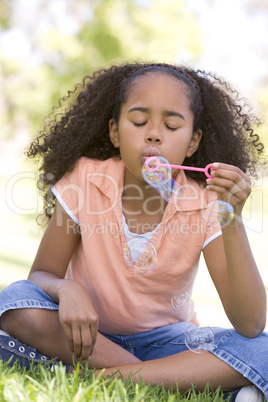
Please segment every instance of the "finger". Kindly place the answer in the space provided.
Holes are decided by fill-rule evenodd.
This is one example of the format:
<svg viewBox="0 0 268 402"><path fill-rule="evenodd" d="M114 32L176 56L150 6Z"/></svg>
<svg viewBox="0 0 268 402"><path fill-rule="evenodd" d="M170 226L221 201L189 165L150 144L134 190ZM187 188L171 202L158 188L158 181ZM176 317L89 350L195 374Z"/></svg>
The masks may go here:
<svg viewBox="0 0 268 402"><path fill-rule="evenodd" d="M221 187L213 186L209 186L208 190L211 191L216 192L218 200L223 201L233 206L233 207L237 204L241 202L242 200L233 195L229 192Z"/></svg>
<svg viewBox="0 0 268 402"><path fill-rule="evenodd" d="M91 335L92 343L91 345L90 356L93 352L96 341L98 332L98 319L96 319L96 323L93 325L91 325Z"/></svg>
<svg viewBox="0 0 268 402"><path fill-rule="evenodd" d="M81 327L81 336L82 340L81 349L81 354L78 358L82 361L86 361L84 360L88 359L91 354L92 344L92 338L89 325L88 327L86 324Z"/></svg>
<svg viewBox="0 0 268 402"><path fill-rule="evenodd" d="M222 163L213 163L213 169L214 169L211 173L211 174L214 178L215 176L229 178L235 182L239 182L240 180L244 180L247 184L251 185L251 181L250 179L242 170L235 166Z"/></svg>
<svg viewBox="0 0 268 402"><path fill-rule="evenodd" d="M213 179L208 179L207 182L208 186L209 184L209 189L227 197L228 197L230 193L236 197L238 199L244 200L244 199L248 197L251 191L251 189L250 185L243 180L241 180L237 183L229 179L226 179L218 177L214 177Z"/></svg>
<svg viewBox="0 0 268 402"><path fill-rule="evenodd" d="M71 325L67 323L62 323L62 327L66 337L68 343L69 349L72 354L74 353L74 349L73 338Z"/></svg>
<svg viewBox="0 0 268 402"><path fill-rule="evenodd" d="M80 328L79 326L72 326L72 330L73 348L73 352L75 356L75 358L79 359L81 355L82 347L82 340Z"/></svg>

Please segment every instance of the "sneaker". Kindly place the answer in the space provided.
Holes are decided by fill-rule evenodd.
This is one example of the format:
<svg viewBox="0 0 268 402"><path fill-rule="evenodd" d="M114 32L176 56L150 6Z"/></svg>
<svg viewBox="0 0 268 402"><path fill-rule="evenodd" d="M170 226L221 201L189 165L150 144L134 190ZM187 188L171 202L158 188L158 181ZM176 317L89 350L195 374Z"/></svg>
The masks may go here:
<svg viewBox="0 0 268 402"><path fill-rule="evenodd" d="M251 386L246 386L240 389L235 399L235 402L262 402L264 401L264 397L262 392L256 387L253 385Z"/></svg>
<svg viewBox="0 0 268 402"><path fill-rule="evenodd" d="M12 337L4 331L0 330L0 359L7 363L10 367L14 365L16 361L20 367L24 367L28 370L33 361L35 365L40 362L47 363L49 367L52 372L54 371L54 367L60 364L59 362L54 360L50 357L43 355L39 353L33 348L20 342L16 339ZM70 369L70 366L62 364L63 367L65 367L67 373Z"/></svg>
<svg viewBox="0 0 268 402"><path fill-rule="evenodd" d="M231 402L263 402L264 398L263 394L258 388L253 385L251 386L247 386L234 390L235 391L225 393L224 396L223 400L227 400L230 396L232 397L228 400Z"/></svg>

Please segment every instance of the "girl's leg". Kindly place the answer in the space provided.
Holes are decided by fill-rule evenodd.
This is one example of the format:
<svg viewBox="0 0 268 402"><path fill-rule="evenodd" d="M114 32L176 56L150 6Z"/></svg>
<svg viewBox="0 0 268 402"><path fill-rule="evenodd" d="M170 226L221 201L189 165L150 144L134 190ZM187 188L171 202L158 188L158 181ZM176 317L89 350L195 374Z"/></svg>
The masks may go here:
<svg viewBox="0 0 268 402"><path fill-rule="evenodd" d="M234 389L253 384L241 374L235 370L230 366L209 352L201 354L197 354L190 351L184 351L184 352L159 359L124 365L119 365L106 369L103 375L106 377L115 373L116 377L122 374L125 381L128 378L130 373L134 382L138 382L140 378L152 385L162 383L167 390L178 382L180 392L189 390L194 385L196 392L203 391L208 382L212 390L216 390L220 385L222 389ZM98 375L100 371L96 370L95 374Z"/></svg>
<svg viewBox="0 0 268 402"><path fill-rule="evenodd" d="M106 368L104 375L110 375L119 369L125 380L132 372L134 381L138 381L140 377L151 384L163 384L167 388L178 383L181 391L188 390L193 384L197 391L202 391L208 382L213 390L220 386L227 389L233 389L252 384L249 380L222 360L210 353L197 354L190 351L186 351L159 359L142 362L131 354L99 333L92 357L89 360L89 367ZM58 312L49 310L31 308L29 309L10 310L4 313L1 319L0 325L3 330L9 333L20 341L29 345L48 356L57 357L66 364L72 364L72 357L63 331L58 319Z"/></svg>
<svg viewBox="0 0 268 402"><path fill-rule="evenodd" d="M65 364L71 365L73 361L72 355L69 349L68 343L58 318L58 311L54 310L48 310L32 308L26 308L28 309L9 310L4 313L1 317L0 325L2 329L21 342L33 347L39 352L45 355L57 358ZM105 337L99 332L93 353L89 360L89 367L96 367L100 368L139 362L140 360L130 353Z"/></svg>

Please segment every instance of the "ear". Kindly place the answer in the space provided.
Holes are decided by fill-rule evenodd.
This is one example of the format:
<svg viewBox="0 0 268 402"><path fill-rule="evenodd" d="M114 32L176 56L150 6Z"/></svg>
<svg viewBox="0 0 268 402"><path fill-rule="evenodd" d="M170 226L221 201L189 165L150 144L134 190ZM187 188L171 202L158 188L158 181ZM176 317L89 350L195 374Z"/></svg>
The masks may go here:
<svg viewBox="0 0 268 402"><path fill-rule="evenodd" d="M119 148L119 141L118 124L113 120L115 119L111 119L109 122L109 133L110 139L115 148Z"/></svg>
<svg viewBox="0 0 268 402"><path fill-rule="evenodd" d="M191 157L197 149L199 145L200 141L202 137L202 131L203 130L199 129L195 132L194 132L189 145L186 155L186 157Z"/></svg>

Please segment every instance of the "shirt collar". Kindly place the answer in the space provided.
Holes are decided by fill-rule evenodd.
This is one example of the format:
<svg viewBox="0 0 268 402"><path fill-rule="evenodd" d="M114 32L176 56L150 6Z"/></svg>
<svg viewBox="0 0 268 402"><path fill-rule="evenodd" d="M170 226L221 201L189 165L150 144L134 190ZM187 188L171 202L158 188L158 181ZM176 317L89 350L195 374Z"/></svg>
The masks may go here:
<svg viewBox="0 0 268 402"><path fill-rule="evenodd" d="M105 194L110 200L121 200L123 190L124 182L125 166L122 160L118 157L114 157L103 161L96 161L95 166L95 170L89 174L89 180ZM175 192L172 196L171 201L168 205L168 209L175 211L192 211L205 208L211 197L215 200L215 195L211 194L192 179L188 178L183 170L180 170L175 181L174 189L179 188L178 194Z"/></svg>

